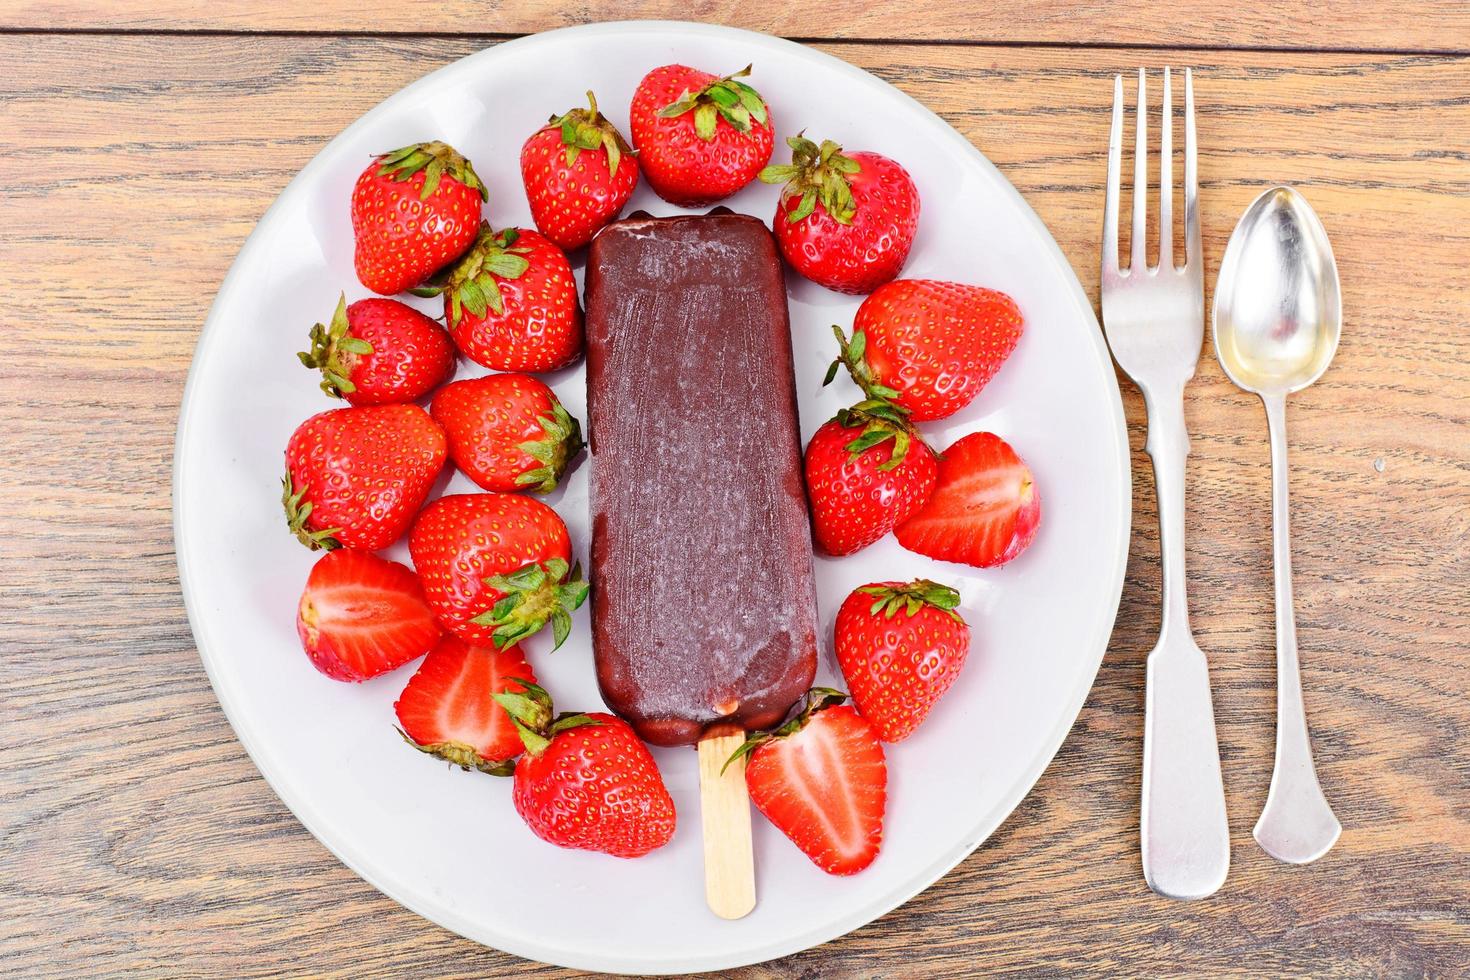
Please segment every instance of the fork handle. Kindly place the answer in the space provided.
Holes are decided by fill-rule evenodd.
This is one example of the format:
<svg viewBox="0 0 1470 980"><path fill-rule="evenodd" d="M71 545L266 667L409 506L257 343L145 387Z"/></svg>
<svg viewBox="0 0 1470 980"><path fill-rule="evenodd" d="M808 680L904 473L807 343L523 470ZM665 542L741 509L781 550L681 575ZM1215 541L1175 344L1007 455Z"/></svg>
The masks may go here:
<svg viewBox="0 0 1470 980"><path fill-rule="evenodd" d="M1183 413L1183 382L1162 390L1145 391L1148 419L1146 450L1152 458L1158 503L1163 591L1163 612L1159 642L1148 658L1145 715L1144 763L1140 823L1143 867L1148 885L1157 893L1176 898L1200 898L1215 892L1225 880L1229 863L1229 833L1206 659L1190 635L1184 561L1184 476L1189 444Z"/></svg>

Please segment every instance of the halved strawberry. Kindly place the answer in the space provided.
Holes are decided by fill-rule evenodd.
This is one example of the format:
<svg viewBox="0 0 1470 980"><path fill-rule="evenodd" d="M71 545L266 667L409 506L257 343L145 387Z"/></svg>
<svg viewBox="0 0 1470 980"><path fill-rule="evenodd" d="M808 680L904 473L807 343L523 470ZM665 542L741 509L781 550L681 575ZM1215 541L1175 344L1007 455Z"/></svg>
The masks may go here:
<svg viewBox="0 0 1470 980"><path fill-rule="evenodd" d="M880 851L886 795L886 768L883 749L870 723L851 707L840 706L847 696L832 689L812 688L799 716L772 732L752 735L731 759L750 753L746 776L750 797L760 811L824 871L838 876L857 873L870 865Z"/></svg>
<svg viewBox="0 0 1470 980"><path fill-rule="evenodd" d="M424 660L394 705L403 738L415 748L468 770L475 769L497 775L509 775L514 766L505 764L523 751L521 740L507 711L493 700L492 694L523 689L517 678L534 684L535 677L518 644L501 649L473 644L446 634Z"/></svg>
<svg viewBox="0 0 1470 980"><path fill-rule="evenodd" d="M341 681L362 681L392 670L424 654L434 645L442 633L415 573L404 566L361 550L342 548L327 552L313 567L298 605L297 629L305 652L320 672Z"/></svg>
<svg viewBox="0 0 1470 980"><path fill-rule="evenodd" d="M1042 505L1030 470L1007 442L992 433L980 432L967 435L946 449L940 461L937 486L928 502L916 514L895 528L895 536L904 548L937 559L984 567L1001 565L1015 558L1032 542L1038 530Z"/></svg>

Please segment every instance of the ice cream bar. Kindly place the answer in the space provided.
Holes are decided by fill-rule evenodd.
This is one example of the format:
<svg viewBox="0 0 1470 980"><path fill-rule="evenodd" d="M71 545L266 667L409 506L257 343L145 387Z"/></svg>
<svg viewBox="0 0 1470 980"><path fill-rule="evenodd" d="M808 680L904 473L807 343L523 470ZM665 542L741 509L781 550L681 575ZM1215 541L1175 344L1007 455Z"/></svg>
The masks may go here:
<svg viewBox="0 0 1470 980"><path fill-rule="evenodd" d="M604 700L649 742L662 745L691 744L710 728L763 728L776 723L811 684L815 670L816 618L808 511L802 479L790 333L782 268L773 236L759 220L719 209L707 215L654 218L637 215L605 227L591 243L586 272L587 371L592 459L591 484L594 653Z"/></svg>

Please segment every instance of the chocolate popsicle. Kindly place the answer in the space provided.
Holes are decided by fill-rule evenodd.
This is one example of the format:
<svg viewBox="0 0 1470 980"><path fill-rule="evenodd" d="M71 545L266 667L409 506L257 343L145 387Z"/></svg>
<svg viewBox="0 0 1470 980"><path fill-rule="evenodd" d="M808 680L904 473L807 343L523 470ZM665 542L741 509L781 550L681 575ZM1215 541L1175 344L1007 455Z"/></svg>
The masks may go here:
<svg viewBox="0 0 1470 980"><path fill-rule="evenodd" d="M603 698L648 741L660 745L693 744L709 730L762 729L778 722L812 683L816 656L816 617L808 510L803 485L787 305L781 263L773 237L760 220L719 209L707 215L655 218L637 215L604 228L591 243L586 272L587 371L592 462L591 481L594 653Z"/></svg>

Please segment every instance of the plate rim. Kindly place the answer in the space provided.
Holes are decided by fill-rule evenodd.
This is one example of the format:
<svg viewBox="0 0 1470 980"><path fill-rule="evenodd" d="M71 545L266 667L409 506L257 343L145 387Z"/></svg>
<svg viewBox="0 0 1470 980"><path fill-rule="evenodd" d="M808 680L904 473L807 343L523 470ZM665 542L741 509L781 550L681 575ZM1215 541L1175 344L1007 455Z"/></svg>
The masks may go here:
<svg viewBox="0 0 1470 980"><path fill-rule="evenodd" d="M238 740L272 791L322 846L376 890L422 918L480 944L529 960L585 970L662 975L730 969L761 963L822 945L879 919L930 887L988 840L1030 792L1054 758L1073 727L1094 684L1116 622L1129 553L1132 510L1131 454L1118 380L1094 308L1074 270L1049 229L1015 186L978 148L933 110L878 76L814 46L757 31L689 21L644 19L581 24L503 40L435 69L380 100L327 142L281 190L246 238L221 283L200 332L188 370L176 430L171 487L174 542L180 589L197 650L215 695ZM470 920L447 906L429 911L397 893L368 869L370 862L301 796L283 791L281 781L260 759L250 727L243 724L236 696L213 670L206 620L195 597L185 521L186 481L182 453L200 383L199 365L208 346L219 333L220 311L242 286L235 276L244 258L260 247L261 229L270 226L292 189L384 104L447 76L473 72L476 65L508 48L554 43L567 35L592 36L651 32L674 31L778 49L795 49L864 85L879 85L896 95L912 111L940 125L946 137L994 180L1040 237L1053 264L1059 268L1073 300L1090 323L1094 354L1101 360L1114 426L1120 509L1109 614L1092 643L1092 667L1069 697L1061 722L1027 764L1025 773L955 846L937 860L911 874L903 886L824 927L811 929L795 938L751 948L738 955L652 959L603 954L595 958L559 950L498 931L493 925Z"/></svg>

